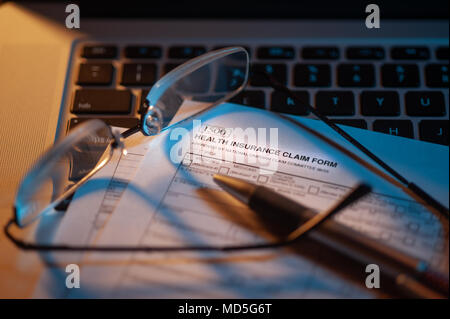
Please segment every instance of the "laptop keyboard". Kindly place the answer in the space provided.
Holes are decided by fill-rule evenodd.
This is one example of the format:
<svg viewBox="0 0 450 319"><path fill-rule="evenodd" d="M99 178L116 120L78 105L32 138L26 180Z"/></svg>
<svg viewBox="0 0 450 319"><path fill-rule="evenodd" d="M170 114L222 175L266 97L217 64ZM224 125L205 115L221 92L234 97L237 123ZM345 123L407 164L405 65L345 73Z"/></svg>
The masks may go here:
<svg viewBox="0 0 450 319"><path fill-rule="evenodd" d="M300 47L263 45L255 46L240 44L249 51L251 58L251 70L248 87L231 101L233 102L293 115L312 117L304 106L299 105L282 93L272 91L265 78L256 75L260 71L268 72L337 123L440 144L448 145L448 68L449 46L304 46ZM68 125L69 129L88 119L99 118L111 125L126 127L134 126L138 121L138 111L142 98L160 77L187 60L225 45L159 45L137 44L122 45L96 43L92 44L81 44L73 64L73 78Z"/></svg>

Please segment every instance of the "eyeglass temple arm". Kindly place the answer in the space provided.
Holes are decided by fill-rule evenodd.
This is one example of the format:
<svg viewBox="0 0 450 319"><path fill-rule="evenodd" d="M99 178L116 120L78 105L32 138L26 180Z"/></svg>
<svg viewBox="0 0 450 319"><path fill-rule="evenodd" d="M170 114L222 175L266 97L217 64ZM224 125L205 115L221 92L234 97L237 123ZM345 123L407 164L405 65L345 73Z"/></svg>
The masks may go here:
<svg viewBox="0 0 450 319"><path fill-rule="evenodd" d="M120 134L121 137L125 139L126 138L140 131L141 131L142 126L142 122L143 118L149 107L149 103L148 100L145 99L142 103L141 107L140 107L138 112L140 116L138 124L135 126L126 130Z"/></svg>
<svg viewBox="0 0 450 319"><path fill-rule="evenodd" d="M402 184L425 202L436 210L448 219L449 217L449 210L437 200L420 187L412 182L409 181L403 176L369 150L355 139L312 106L284 85L279 82L271 75L265 72L259 72L266 77L271 87L286 94L303 105L318 118L325 123L344 138L374 161L398 180Z"/></svg>
<svg viewBox="0 0 450 319"><path fill-rule="evenodd" d="M126 130L119 135L123 138L126 138L140 131L141 129L141 125L139 122L139 124L133 127Z"/></svg>
<svg viewBox="0 0 450 319"><path fill-rule="evenodd" d="M319 214L290 234L287 239L277 242L257 244L232 245L226 246L208 246L204 245L194 246L126 246L83 246L61 245L44 245L27 242L17 238L10 232L10 228L17 223L13 216L4 227L4 232L7 238L13 242L18 248L29 251L77 251L110 252L149 252L188 251L216 251L229 252L247 250L276 248L289 245L297 241L313 229L317 227L330 217L361 198L370 192L371 188L365 184L361 184L351 191L334 206L329 210L323 214Z"/></svg>

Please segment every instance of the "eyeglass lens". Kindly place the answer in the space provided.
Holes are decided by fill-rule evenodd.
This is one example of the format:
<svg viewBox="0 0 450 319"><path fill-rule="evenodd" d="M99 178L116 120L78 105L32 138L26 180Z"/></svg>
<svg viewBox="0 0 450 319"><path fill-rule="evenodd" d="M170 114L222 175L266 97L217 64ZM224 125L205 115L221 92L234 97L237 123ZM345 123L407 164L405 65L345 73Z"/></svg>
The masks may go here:
<svg viewBox="0 0 450 319"><path fill-rule="evenodd" d="M248 73L248 56L245 50L241 49L216 59L185 75L174 79L174 82L169 84L163 94L155 101L150 101L150 107L156 110L154 116L148 117L144 123L145 129L150 135L157 134L161 130L179 122L189 117L231 97L241 89L246 84ZM160 121L155 121L155 117L161 117Z"/></svg>
<svg viewBox="0 0 450 319"><path fill-rule="evenodd" d="M20 186L16 198L15 204L17 221L20 226L24 226L28 224L41 214L54 206L57 202L65 197L72 189L76 185L95 170L103 166L110 158L112 153L111 142L112 137L110 129L102 121L96 121L88 125L80 126L70 137L71 140L56 147L42 157L27 175Z"/></svg>

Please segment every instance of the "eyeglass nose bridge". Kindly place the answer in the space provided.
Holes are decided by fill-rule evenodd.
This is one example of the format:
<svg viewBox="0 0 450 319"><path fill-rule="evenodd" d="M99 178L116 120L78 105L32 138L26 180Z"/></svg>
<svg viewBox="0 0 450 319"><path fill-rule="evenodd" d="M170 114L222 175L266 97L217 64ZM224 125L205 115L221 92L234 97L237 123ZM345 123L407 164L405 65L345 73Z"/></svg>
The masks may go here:
<svg viewBox="0 0 450 319"><path fill-rule="evenodd" d="M146 99L144 103L144 107L141 114L141 119L140 124L143 132L146 136L150 136L155 135L161 132L163 125L163 115L159 108L155 107L150 101Z"/></svg>
<svg viewBox="0 0 450 319"><path fill-rule="evenodd" d="M116 130L115 130L111 132L113 137L112 144L111 142L111 147L114 149L118 149L122 152L120 153L126 154L127 152L124 142L124 138L120 132Z"/></svg>

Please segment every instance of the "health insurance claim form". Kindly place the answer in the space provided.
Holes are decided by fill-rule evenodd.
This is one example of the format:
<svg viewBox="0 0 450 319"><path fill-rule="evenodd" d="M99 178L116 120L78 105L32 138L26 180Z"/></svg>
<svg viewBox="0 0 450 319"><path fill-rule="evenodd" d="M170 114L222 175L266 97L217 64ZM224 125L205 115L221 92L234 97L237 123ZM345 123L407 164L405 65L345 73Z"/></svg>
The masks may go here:
<svg viewBox="0 0 450 319"><path fill-rule="evenodd" d="M112 216L95 244L102 245L133 245L176 246L193 244L210 245L235 244L266 241L271 236L251 218L253 212L221 190L212 180L213 174L219 173L241 178L269 187L318 211L329 207L359 182L365 181L374 187L373 193L335 216L336 220L390 245L431 262L437 270L448 272L448 245L446 223L382 178L365 168L312 134L266 111L230 104L223 104L197 118L196 127L191 121L165 132L149 144L149 150L134 180L129 184ZM80 271L81 289L71 289L67 297L81 297L220 298L225 297L248 298L284 297L292 298L341 297L373 297L379 294L364 287L365 269L349 263L325 249L304 240L296 248L232 253L200 252L89 254L84 256ZM448 148L407 139L345 127L348 131L401 172L435 195L448 207ZM313 128L345 147L347 143L319 121L300 119L306 128ZM249 136L239 135L237 128L250 128ZM187 130L190 135L182 140L180 135ZM252 138L252 127L256 130L256 140Z"/></svg>

